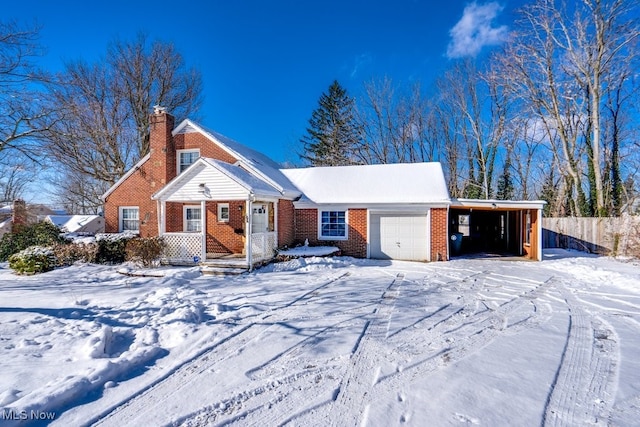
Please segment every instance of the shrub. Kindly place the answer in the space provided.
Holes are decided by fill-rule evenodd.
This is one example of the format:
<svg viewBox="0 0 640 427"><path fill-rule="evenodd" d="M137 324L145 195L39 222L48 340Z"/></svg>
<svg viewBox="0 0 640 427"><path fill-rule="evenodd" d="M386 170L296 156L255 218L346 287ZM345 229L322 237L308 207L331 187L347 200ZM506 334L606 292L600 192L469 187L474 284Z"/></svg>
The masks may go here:
<svg viewBox="0 0 640 427"><path fill-rule="evenodd" d="M128 241L135 238L136 234L126 233L120 233L118 234L100 234L96 235L96 239L98 246L98 252L96 258L96 262L104 264L118 264L124 262L126 257L126 246Z"/></svg>
<svg viewBox="0 0 640 427"><path fill-rule="evenodd" d="M53 247L53 252L57 260L57 266L64 266L71 265L77 262L90 263L96 262L98 256L99 248L98 243L71 243L67 244L58 244Z"/></svg>
<svg viewBox="0 0 640 427"><path fill-rule="evenodd" d="M10 256L26 249L32 246L50 246L58 243L62 243L66 240L60 234L59 228L47 221L43 221L35 224L21 226L12 233L6 233L0 240L0 261L6 261Z"/></svg>
<svg viewBox="0 0 640 427"><path fill-rule="evenodd" d="M52 270L55 268L57 261L51 248L36 246L32 246L9 257L9 265L17 274L36 274Z"/></svg>
<svg viewBox="0 0 640 427"><path fill-rule="evenodd" d="M159 259L166 246L166 245L163 239L159 237L153 237L151 238L135 238L128 241L126 245L126 260L141 264L145 267L150 267Z"/></svg>

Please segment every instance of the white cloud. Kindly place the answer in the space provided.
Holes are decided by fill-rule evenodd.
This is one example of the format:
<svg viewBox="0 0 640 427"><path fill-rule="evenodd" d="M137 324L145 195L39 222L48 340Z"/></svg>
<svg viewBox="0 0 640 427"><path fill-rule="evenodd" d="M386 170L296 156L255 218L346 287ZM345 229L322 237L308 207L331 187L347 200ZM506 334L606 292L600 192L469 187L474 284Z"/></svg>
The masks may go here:
<svg viewBox="0 0 640 427"><path fill-rule="evenodd" d="M499 44L506 40L508 30L506 26L502 26L496 27L492 26L494 20L503 9L503 6L496 2L492 2L481 5L474 2L465 7L462 17L450 31L451 40L447 49L447 57L452 58L458 58L468 56L476 56L484 46Z"/></svg>
<svg viewBox="0 0 640 427"><path fill-rule="evenodd" d="M354 59L353 64L351 68L350 77L355 78L359 71L364 67L368 66L372 61L372 56L368 53L364 53L359 55Z"/></svg>

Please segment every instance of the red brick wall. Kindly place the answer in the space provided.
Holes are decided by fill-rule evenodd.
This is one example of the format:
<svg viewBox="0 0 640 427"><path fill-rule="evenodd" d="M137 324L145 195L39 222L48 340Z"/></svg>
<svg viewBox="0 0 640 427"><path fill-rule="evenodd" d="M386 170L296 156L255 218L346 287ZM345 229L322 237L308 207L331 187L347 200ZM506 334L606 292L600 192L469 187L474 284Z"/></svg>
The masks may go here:
<svg viewBox="0 0 640 427"><path fill-rule="evenodd" d="M349 209L348 214L348 223L349 227L348 234L348 240L336 242L337 246L341 248L343 255L346 255L361 258L366 258L367 254L367 209Z"/></svg>
<svg viewBox="0 0 640 427"><path fill-rule="evenodd" d="M278 200L278 246L291 246L295 240L295 228L294 223L295 209L292 201L284 200Z"/></svg>
<svg viewBox="0 0 640 427"><path fill-rule="evenodd" d="M140 235L143 237L158 236L156 201L151 200L151 195L162 187L158 183L154 178L151 166L151 160L147 160L144 164L110 194L106 199L104 208L105 222L105 232L110 233L115 233L119 231L119 206L138 206L140 219Z"/></svg>
<svg viewBox="0 0 640 427"><path fill-rule="evenodd" d="M434 208L430 210L431 214L431 261L446 261L447 259L448 238L447 233L447 219L448 213L446 208Z"/></svg>
<svg viewBox="0 0 640 427"><path fill-rule="evenodd" d="M348 209L348 240L318 240L318 209L299 209L295 211L295 240L301 243L308 239L311 245L330 245L339 247L343 255L356 257L365 258L367 254L367 209Z"/></svg>
<svg viewBox="0 0 640 427"><path fill-rule="evenodd" d="M295 212L295 241L298 243L303 243L307 238L311 245L318 245L318 213L316 209L297 209Z"/></svg>
<svg viewBox="0 0 640 427"><path fill-rule="evenodd" d="M175 148L176 150L189 149L199 149L201 157L213 158L231 164L235 163L238 160L232 156L209 139L200 133L190 133L188 134L179 134L174 137Z"/></svg>
<svg viewBox="0 0 640 427"><path fill-rule="evenodd" d="M206 202L207 216L207 253L243 253L245 246L244 227L245 201L228 201L226 202ZM229 222L219 222L217 217L218 211L218 203L229 203Z"/></svg>

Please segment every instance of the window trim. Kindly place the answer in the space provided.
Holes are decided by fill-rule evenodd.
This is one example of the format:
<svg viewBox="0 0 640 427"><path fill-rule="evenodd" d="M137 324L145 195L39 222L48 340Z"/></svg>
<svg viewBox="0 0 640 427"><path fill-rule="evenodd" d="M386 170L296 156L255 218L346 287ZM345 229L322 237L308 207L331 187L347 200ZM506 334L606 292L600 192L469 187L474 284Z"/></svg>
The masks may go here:
<svg viewBox="0 0 640 427"><path fill-rule="evenodd" d="M348 230L349 228L349 210L342 208L325 208L323 209L318 209L318 240L329 241L339 241L348 240L349 236ZM345 216L345 236L323 236L322 231L322 214L325 212L344 212Z"/></svg>
<svg viewBox="0 0 640 427"><path fill-rule="evenodd" d="M228 223L230 220L230 212L231 212L230 208L229 203L218 203L217 206L217 222L222 223ZM225 206L227 209L227 218L222 218L222 210Z"/></svg>
<svg viewBox="0 0 640 427"><path fill-rule="evenodd" d="M180 175L184 170L182 171L180 170L181 166L181 155L187 153L197 153L199 158L200 156L200 150L198 149L179 149L181 150L176 150L176 175ZM185 168L185 170L190 166L191 166L191 164Z"/></svg>
<svg viewBox="0 0 640 427"><path fill-rule="evenodd" d="M200 205L183 205L183 232L190 233L202 233L202 225L201 227L202 221L202 210ZM198 221L200 230L191 231L187 229L188 222L187 219L187 211L190 209L196 209L200 211L201 217Z"/></svg>
<svg viewBox="0 0 640 427"><path fill-rule="evenodd" d="M118 229L120 233L127 231L139 233L140 231L140 206L118 206L118 225L119 225ZM138 216L137 220L138 222L138 228L134 230L124 230L124 216L123 214L125 209L131 210L133 209L137 210Z"/></svg>

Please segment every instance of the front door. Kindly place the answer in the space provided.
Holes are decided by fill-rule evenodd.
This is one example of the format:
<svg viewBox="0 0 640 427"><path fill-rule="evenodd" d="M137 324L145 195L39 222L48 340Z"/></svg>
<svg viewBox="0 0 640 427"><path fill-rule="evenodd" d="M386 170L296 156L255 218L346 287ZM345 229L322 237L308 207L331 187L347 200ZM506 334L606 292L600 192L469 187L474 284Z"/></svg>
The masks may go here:
<svg viewBox="0 0 640 427"><path fill-rule="evenodd" d="M268 220L268 203L259 203L253 205L252 220L252 233L260 233L267 232L269 223Z"/></svg>

